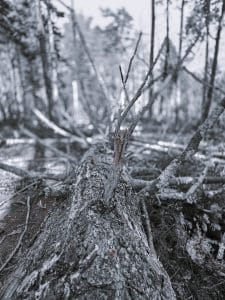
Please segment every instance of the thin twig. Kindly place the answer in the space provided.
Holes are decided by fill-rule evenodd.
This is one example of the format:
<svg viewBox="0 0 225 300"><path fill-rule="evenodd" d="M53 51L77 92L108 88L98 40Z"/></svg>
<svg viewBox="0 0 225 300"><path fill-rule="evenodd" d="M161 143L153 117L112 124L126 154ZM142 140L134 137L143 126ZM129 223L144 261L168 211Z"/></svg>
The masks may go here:
<svg viewBox="0 0 225 300"><path fill-rule="evenodd" d="M200 34L199 34L194 41L186 50L184 55L178 62L171 75L167 76L167 79L165 80L163 85L158 92L153 95L151 100L142 110L138 115L135 120L131 125L129 129L129 134L130 136L133 132L139 121L146 111L151 108L157 96L162 93L162 92L168 85L171 80L176 76L180 69L182 64L187 57L188 55L196 44L200 36ZM145 88L145 84L141 90L141 94L139 96L143 93L149 88L152 86L151 81ZM156 58L157 61L159 57L159 52ZM157 80L163 76L161 74L157 79ZM154 61L152 68L153 70L155 63L155 62ZM165 38L164 42L164 44L166 40ZM150 76L151 74L153 72L150 72Z"/></svg>
<svg viewBox="0 0 225 300"><path fill-rule="evenodd" d="M185 53L182 58L180 58L177 64L176 69L178 71L179 71L181 66L185 60L196 44L201 36L201 33L199 32L194 41L192 41L194 42L190 44L186 50Z"/></svg>
<svg viewBox="0 0 225 300"><path fill-rule="evenodd" d="M153 64L146 74L144 79L136 92L134 96L128 104L127 106L122 113L119 119L117 124L116 131L118 132L122 123L126 117L131 108L134 104L139 98L142 95L143 91L144 88L147 82L149 77L153 70L163 50L165 43L165 38L159 50L155 60Z"/></svg>
<svg viewBox="0 0 225 300"><path fill-rule="evenodd" d="M13 199L13 198L29 188L30 187L35 185L36 183L37 185L38 180L35 181L27 185L26 186L15 193L9 198L0 203L0 206L4 205L7 201L8 202Z"/></svg>
<svg viewBox="0 0 225 300"><path fill-rule="evenodd" d="M122 68L123 67L119 66L119 69L122 83L124 92L126 99L127 103L131 102L130 101L129 96L126 85L123 74Z"/></svg>
<svg viewBox="0 0 225 300"><path fill-rule="evenodd" d="M77 31L79 35L81 41L86 54L91 64L93 69L98 83L100 88L101 88L103 94L106 100L107 98L108 100L107 93L106 89L102 82L102 79L101 79L95 64L93 57L92 57L86 42L85 38L77 21L76 20Z"/></svg>
<svg viewBox="0 0 225 300"><path fill-rule="evenodd" d="M190 187L186 194L187 200L188 203L192 203L195 202L196 195L198 190L203 183L207 175L209 167L209 164L207 164L202 173L199 177L197 181Z"/></svg>
<svg viewBox="0 0 225 300"><path fill-rule="evenodd" d="M95 62L90 52L83 33L77 20L76 18L75 24L72 25L76 25L76 29L83 47L86 54L90 62L92 67L95 74L96 79L99 86L105 99L107 102L105 100L104 105L105 107L107 112L109 111L109 107L110 102L107 95L108 95L108 92L104 82L98 71L96 67ZM75 13L74 9L67 5L61 0L58 0L62 5L72 13L75 15ZM110 127L110 122L109 113L107 113L107 116L109 125Z"/></svg>
<svg viewBox="0 0 225 300"><path fill-rule="evenodd" d="M171 80L171 79L170 75L163 83L159 90L152 95L151 101L148 102L137 115L135 119L130 126L128 130L129 137L130 136L131 136L133 132L141 118L147 110L149 110L152 106L155 100L165 89L168 85ZM162 79L163 74L161 74L151 82L148 84L147 88L151 87L152 83L158 81L161 77ZM147 89L143 89L143 91L145 90Z"/></svg>
<svg viewBox="0 0 225 300"><path fill-rule="evenodd" d="M20 231L13 230L13 231L8 234L7 234L2 237L0 241L0 246L2 244L7 237L15 235L20 233Z"/></svg>
<svg viewBox="0 0 225 300"><path fill-rule="evenodd" d="M142 32L140 32L138 38L138 40L137 40L133 54L130 59L127 71L124 82L126 84L129 77L130 72L132 67L133 61L137 53L138 48L142 37Z"/></svg>
<svg viewBox="0 0 225 300"><path fill-rule="evenodd" d="M184 66L183 69L186 73L193 77L196 81L203 85L207 87L211 87L213 86L209 83L200 78L194 73L189 70ZM214 89L219 91L224 95L225 95L225 91L219 87L218 86L214 86Z"/></svg>
<svg viewBox="0 0 225 300"><path fill-rule="evenodd" d="M23 231L21 235L20 236L20 237L16 246L9 256L0 268L0 272L4 271L3 270L8 264L12 259L19 249L22 243L22 241L27 230L28 226L29 219L30 215L30 198L28 195L27 202L27 210L25 226Z"/></svg>

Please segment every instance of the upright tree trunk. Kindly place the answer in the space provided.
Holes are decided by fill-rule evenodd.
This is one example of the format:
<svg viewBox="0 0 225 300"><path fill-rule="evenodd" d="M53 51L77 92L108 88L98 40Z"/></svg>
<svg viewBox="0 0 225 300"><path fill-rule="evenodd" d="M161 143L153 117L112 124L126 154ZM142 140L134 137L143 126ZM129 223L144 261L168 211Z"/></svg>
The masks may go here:
<svg viewBox="0 0 225 300"><path fill-rule="evenodd" d="M169 300L176 299L169 277L156 256L154 250L149 246L142 226L138 200L129 186L121 181L110 199L105 200L105 188L107 180L112 174L112 159L108 157L103 144L97 144L88 151L76 173L76 178L71 186L72 194L68 201L62 201L49 216L40 234L27 251L4 283L4 287L0 296L2 300L15 299L109 299L162 299Z"/></svg>
<svg viewBox="0 0 225 300"><path fill-rule="evenodd" d="M8 51L9 57L10 57L12 72L12 76L11 80L12 84L14 97L14 101L13 101L15 105L14 106L14 110L13 112L17 114L17 118L20 111L20 102L18 90L18 69L16 57L15 48L11 51L10 50L10 45L12 48L12 44L9 44Z"/></svg>
<svg viewBox="0 0 225 300"><path fill-rule="evenodd" d="M180 25L179 41L179 47L178 58L180 61L182 53L183 37L183 30L184 16L184 12L185 0L182 0L181 6L181 10Z"/></svg>
<svg viewBox="0 0 225 300"><path fill-rule="evenodd" d="M75 9L74 0L71 0L71 9L72 7L71 13L71 17L72 27L73 35L74 51L76 51L76 38L77 34L76 29L76 20Z"/></svg>
<svg viewBox="0 0 225 300"><path fill-rule="evenodd" d="M34 93L35 87L35 83L33 79L33 75L31 72L32 67L34 63L34 60L30 59L28 59L21 54L20 53L18 49L17 50L18 62L21 85L23 100L24 121L26 122L27 119L27 122L30 115L32 106L35 105L35 91Z"/></svg>
<svg viewBox="0 0 225 300"><path fill-rule="evenodd" d="M154 55L155 37L155 0L151 0L151 30L150 47L149 65L150 70L152 68L154 60ZM153 88L152 86L149 90L149 101L150 103L153 93ZM152 73L150 77L151 82L154 79L153 72ZM152 112L150 108L150 117L152 114Z"/></svg>
<svg viewBox="0 0 225 300"><path fill-rule="evenodd" d="M17 62L19 78L19 84L20 92L22 99L21 108L23 116L25 115L25 111L27 111L27 106L25 96L24 76L24 72L22 71L21 60L21 56L18 50L18 48L19 47L15 46L15 53Z"/></svg>
<svg viewBox="0 0 225 300"><path fill-rule="evenodd" d="M215 76L216 78L217 65L219 50L221 34L222 28L223 18L225 10L225 0L223 0L222 8L218 23L215 46L211 73L210 82L210 87L209 85L207 96L203 110L202 117L202 123L206 119L209 113L210 108L212 100L213 92L214 88Z"/></svg>
<svg viewBox="0 0 225 300"><path fill-rule="evenodd" d="M169 0L167 0L166 5L166 53L165 58L164 73L164 77L166 77L168 73L168 64L170 48L169 35Z"/></svg>
<svg viewBox="0 0 225 300"><path fill-rule="evenodd" d="M49 46L49 61L51 74L52 90L52 94L53 102L56 103L57 103L58 99L58 93L59 95L58 88L58 82L57 57L54 32L53 27L52 14L50 9L48 7L48 33L49 41L48 40ZM49 7L51 3L50 0L48 0L48 6Z"/></svg>
<svg viewBox="0 0 225 300"><path fill-rule="evenodd" d="M49 119L51 119L52 121L53 115L52 117L53 109L53 105L54 107L53 100L53 94L51 78L48 60L48 51L46 45L46 39L44 34L40 34L39 37L41 57L43 71L43 75L46 91L47 96L48 100L48 113Z"/></svg>
<svg viewBox="0 0 225 300"><path fill-rule="evenodd" d="M180 61L182 53L183 37L183 30L184 18L184 14L185 0L182 0L181 7L180 24L179 41L178 59L178 63ZM178 77L175 87L175 123L175 127L178 125L179 121L180 100L179 98L180 96L180 81ZM184 105L186 104L181 104Z"/></svg>
<svg viewBox="0 0 225 300"><path fill-rule="evenodd" d="M205 20L206 32L205 51L205 59L204 78L204 82L202 94L202 113L204 113L204 109L206 101L208 88L207 86L208 80L208 74L209 56L209 26L210 8L210 0L206 0L208 1L205 1L204 12L205 10Z"/></svg>
<svg viewBox="0 0 225 300"><path fill-rule="evenodd" d="M38 32L38 36L40 47L40 53L42 65L43 73L43 77L45 85L46 93L48 101L48 113L49 119L53 120L53 112L54 100L53 93L52 78L50 60L50 56L47 38L46 39L46 34L43 23L40 5L40 0L36 0L36 8Z"/></svg>

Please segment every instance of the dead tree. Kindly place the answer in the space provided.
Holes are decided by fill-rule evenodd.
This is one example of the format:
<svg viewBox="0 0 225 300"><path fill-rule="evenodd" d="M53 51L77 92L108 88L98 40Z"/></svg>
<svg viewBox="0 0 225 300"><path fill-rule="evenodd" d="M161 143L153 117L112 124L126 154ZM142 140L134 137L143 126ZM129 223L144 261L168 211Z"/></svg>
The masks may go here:
<svg viewBox="0 0 225 300"><path fill-rule="evenodd" d="M60 202L50 214L42 228L41 232L26 251L21 259L15 260L13 273L7 273L6 266L14 257L14 251L0 268L4 276L3 286L1 294L2 299L36 298L43 299L141 299L175 299L175 295L168 275L158 259L152 244L150 229L146 235L142 225L142 221L139 207L142 197L136 197L132 187L123 180L125 176L123 165L123 158L128 140L139 119L138 115L128 130L121 131L120 126L132 106L138 99L146 87L150 86L151 82L147 83L151 72L147 72L143 82L121 116L114 134L114 156L106 143L96 144L87 152L75 173L71 175L70 195L66 201ZM17 174L23 174L16 170Z"/></svg>
<svg viewBox="0 0 225 300"><path fill-rule="evenodd" d="M205 58L204 75L204 81L207 82L208 82L208 76L209 58L209 33L210 17L210 0L209 0L205 2L204 9L205 19L206 35L205 40L206 38L205 45ZM205 84L203 87L202 94L202 107L204 110L204 105L205 105L208 88Z"/></svg>
<svg viewBox="0 0 225 300"><path fill-rule="evenodd" d="M152 246L148 241L142 226L139 204L143 199L140 193L137 198L132 188L134 182L127 180L122 167L122 161L127 141L127 131L117 133L114 140L114 156L105 143L97 143L86 153L80 165L73 174L70 183L70 195L67 200L59 202L46 220L38 236L30 243L29 247L21 258L15 258L12 269L4 274L6 264L1 265L2 284L1 299L141 299L176 299L168 275L159 261ZM181 155L170 164L155 181L145 184L143 192L159 192L161 199L168 199L171 195L166 189L178 170L186 160L190 160L198 148L200 142L206 133L213 125L225 109L225 101L224 98L207 120L198 129ZM29 211L28 209L26 227L29 223ZM186 201L185 197L179 199Z"/></svg>
<svg viewBox="0 0 225 300"><path fill-rule="evenodd" d="M175 179L176 173L183 165L185 161L190 160L197 151L199 144L207 132L214 124L225 109L225 99L223 99L213 112L197 130L181 155L170 163L166 169L153 181L142 183L141 192L137 195L134 191L136 181L129 177L124 167L123 159L129 139L138 121L145 111L150 108L156 98L178 72L181 64L194 45L192 45L179 62L174 72L164 80L158 91L154 91L151 101L141 111L126 130L121 130L121 125L132 107L143 92L154 83L149 80L152 70L148 71L141 85L122 113L115 128L113 140L114 144L112 151L108 142L98 142L87 151L78 167L70 175L69 182L64 179L69 191L69 196L65 199L58 202L49 214L36 237L30 242L29 246L20 257L14 256L20 247L23 238L29 224L30 208L30 199L27 200L27 212L25 225L15 250L6 259L0 267L1 285L0 298L4 300L13 299L163 299L176 299L169 276L158 259L151 240L151 230L145 232L139 207L143 202L146 193L159 194L161 198L167 200L169 196L176 198L178 193L171 194L169 187L170 182ZM190 186L188 195L179 193L180 199L186 201L206 178L202 176L199 180ZM33 178L33 174L22 173L18 169L14 171L20 176L29 176ZM8 169L2 164L0 168ZM13 172L12 168L8 168L9 172ZM58 132L59 127L53 126Z"/></svg>
<svg viewBox="0 0 225 300"><path fill-rule="evenodd" d="M53 89L53 85L50 62L50 56L47 38L43 23L43 17L41 14L40 2L39 0L35 2L37 14L37 25L38 37L40 48L40 54L42 65L44 84L45 82L45 88L48 101L48 115L51 120L53 119L52 112L53 114L54 100Z"/></svg>
<svg viewBox="0 0 225 300"><path fill-rule="evenodd" d="M130 186L121 180L107 200L104 193L104 187L112 173L112 157L107 154L107 148L102 144L97 144L87 152L81 164L74 175L74 180L71 186L71 195L66 202L61 202L49 216L43 228L42 232L28 250L24 257L15 268L15 273L9 275L4 284L4 288L1 294L1 299L126 299L176 299L168 276L158 259L148 244L147 239L142 227L141 218L138 208L139 200L134 194Z"/></svg>
<svg viewBox="0 0 225 300"><path fill-rule="evenodd" d="M213 95L215 78L216 78L217 66L219 51L220 42L221 36L223 19L225 11L225 1L223 1L220 15L218 20L218 24L216 36L214 54L213 59L211 72L210 79L210 86L207 93L207 97L205 102L204 105L202 116L202 123L207 118L211 105Z"/></svg>
<svg viewBox="0 0 225 300"><path fill-rule="evenodd" d="M150 47L149 64L150 68L152 68L154 61L154 57L155 39L155 0L152 0L151 3L151 36ZM152 88L150 89L149 90L149 101L150 103L151 99L153 92ZM154 79L152 73L151 77L152 81ZM150 112L150 117L151 115L151 110Z"/></svg>

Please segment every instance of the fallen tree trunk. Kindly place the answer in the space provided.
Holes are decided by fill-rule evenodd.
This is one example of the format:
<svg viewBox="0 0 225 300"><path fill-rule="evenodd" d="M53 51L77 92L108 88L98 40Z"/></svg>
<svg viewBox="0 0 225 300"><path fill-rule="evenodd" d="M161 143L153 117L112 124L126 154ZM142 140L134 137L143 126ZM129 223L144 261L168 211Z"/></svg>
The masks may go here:
<svg viewBox="0 0 225 300"><path fill-rule="evenodd" d="M120 181L110 201L105 202L104 191L105 185L112 172L112 158L106 155L106 149L102 144L98 144L88 151L76 172L74 182L71 186L71 195L66 202L60 203L49 216L44 225L42 231L21 259L16 260L14 268L5 278L0 299L112 299L176 299L169 277L155 254L154 250L148 243L141 221L141 215L139 209L139 201L128 184Z"/></svg>

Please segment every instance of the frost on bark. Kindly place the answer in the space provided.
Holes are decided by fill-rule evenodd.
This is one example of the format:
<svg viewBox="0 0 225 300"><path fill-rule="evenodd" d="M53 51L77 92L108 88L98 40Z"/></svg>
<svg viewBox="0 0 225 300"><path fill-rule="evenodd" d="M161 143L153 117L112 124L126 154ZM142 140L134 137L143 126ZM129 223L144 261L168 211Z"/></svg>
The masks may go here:
<svg viewBox="0 0 225 300"><path fill-rule="evenodd" d="M61 202L49 216L45 223L41 232L5 281L1 299L97 299L176 299L168 275L152 250L149 246L142 226L140 213L138 207L138 200L130 187L121 180L110 202L104 202L104 188L112 170L112 158L106 154L106 148L102 145L98 144L87 153L74 175L74 181L71 185L71 195L67 201Z"/></svg>

